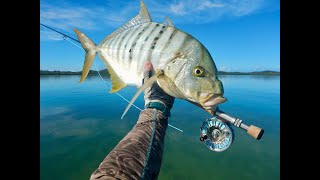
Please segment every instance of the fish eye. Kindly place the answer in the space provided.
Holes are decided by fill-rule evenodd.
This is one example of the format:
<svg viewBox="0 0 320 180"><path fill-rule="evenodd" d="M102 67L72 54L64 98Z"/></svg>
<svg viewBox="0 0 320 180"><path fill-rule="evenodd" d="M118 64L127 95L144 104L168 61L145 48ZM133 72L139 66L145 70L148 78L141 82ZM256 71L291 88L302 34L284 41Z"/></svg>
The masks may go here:
<svg viewBox="0 0 320 180"><path fill-rule="evenodd" d="M193 71L193 74L199 77L202 77L204 74L204 69L202 67L198 66L196 66Z"/></svg>

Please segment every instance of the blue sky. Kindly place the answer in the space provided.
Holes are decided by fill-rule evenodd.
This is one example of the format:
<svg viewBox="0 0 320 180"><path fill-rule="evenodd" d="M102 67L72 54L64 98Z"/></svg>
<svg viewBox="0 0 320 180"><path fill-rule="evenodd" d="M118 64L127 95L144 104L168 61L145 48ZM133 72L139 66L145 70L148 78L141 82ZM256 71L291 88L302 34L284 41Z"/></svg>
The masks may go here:
<svg viewBox="0 0 320 180"><path fill-rule="evenodd" d="M279 0L161 0L144 0L153 21L163 23L166 15L171 19L176 28L180 29L192 35L205 45L211 54L217 66L218 70L227 71L240 71L244 72L249 71L272 70L280 71L280 4ZM139 12L140 0L97 0L93 1L75 0L57 0L53 1L45 0L40 0L40 22L46 25L54 28L75 38L77 38L72 28L76 28L83 32L97 44L101 42L104 38L133 17ZM57 34L40 26L40 69L45 70L60 70L81 71L84 60L84 51L75 46ZM105 68L97 55L95 61L100 69Z"/></svg>

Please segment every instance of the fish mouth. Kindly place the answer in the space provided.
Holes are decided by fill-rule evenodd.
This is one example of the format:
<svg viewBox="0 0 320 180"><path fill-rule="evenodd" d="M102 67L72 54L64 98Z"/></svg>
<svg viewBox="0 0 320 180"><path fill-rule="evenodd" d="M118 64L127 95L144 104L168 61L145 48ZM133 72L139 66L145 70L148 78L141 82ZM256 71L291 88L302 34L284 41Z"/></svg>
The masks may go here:
<svg viewBox="0 0 320 180"><path fill-rule="evenodd" d="M216 109L217 105L223 103L227 101L227 98L223 97L223 94L204 93L201 93L199 99L200 97L201 106L202 104L203 108L209 110Z"/></svg>

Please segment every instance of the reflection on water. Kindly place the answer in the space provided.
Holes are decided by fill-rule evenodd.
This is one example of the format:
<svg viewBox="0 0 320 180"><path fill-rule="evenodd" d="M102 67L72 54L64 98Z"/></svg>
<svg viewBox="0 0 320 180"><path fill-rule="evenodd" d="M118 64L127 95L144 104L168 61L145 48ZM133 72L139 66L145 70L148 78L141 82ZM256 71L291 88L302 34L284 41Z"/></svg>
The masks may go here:
<svg viewBox="0 0 320 180"><path fill-rule="evenodd" d="M229 100L225 103L220 105L221 109L233 116L241 118L246 124L261 127L265 130L265 134L260 141L253 139L244 131L234 127L235 139L230 148L223 152L217 153L210 151L204 144L199 141L200 126L205 119L211 116L201 109L185 101L176 98L169 123L185 131L182 133L169 127L166 133L164 154L159 179L260 179L280 179L280 76L263 76L225 75L218 78L224 83L225 95ZM132 106L123 119L119 119L128 103L115 94L107 93L110 89L110 81L104 82L97 76L89 76L84 83L79 83L80 76L76 75L66 76L40 76L40 83L40 174L41 180L60 179L58 180L87 179L112 148L131 130L139 115L139 111ZM137 89L136 87L127 87L118 92L130 101ZM138 107L143 108L143 95L140 95L135 103Z"/></svg>

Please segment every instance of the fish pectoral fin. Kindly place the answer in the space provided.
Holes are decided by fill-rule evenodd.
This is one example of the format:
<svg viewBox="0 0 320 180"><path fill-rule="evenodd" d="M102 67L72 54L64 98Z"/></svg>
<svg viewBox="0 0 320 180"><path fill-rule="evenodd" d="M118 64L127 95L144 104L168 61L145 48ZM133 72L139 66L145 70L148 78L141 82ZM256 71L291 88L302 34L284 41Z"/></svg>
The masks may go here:
<svg viewBox="0 0 320 180"><path fill-rule="evenodd" d="M169 27L174 27L174 25L169 17L166 16L165 19L164 25L171 26Z"/></svg>
<svg viewBox="0 0 320 180"><path fill-rule="evenodd" d="M122 120L124 116L127 112L134 102L138 97L142 91L146 89L148 87L152 86L153 83L157 80L158 76L163 75L163 71L161 70L159 71L157 71L157 73L149 78L148 80L144 82L144 84L140 87L131 100L123 113L121 117Z"/></svg>

